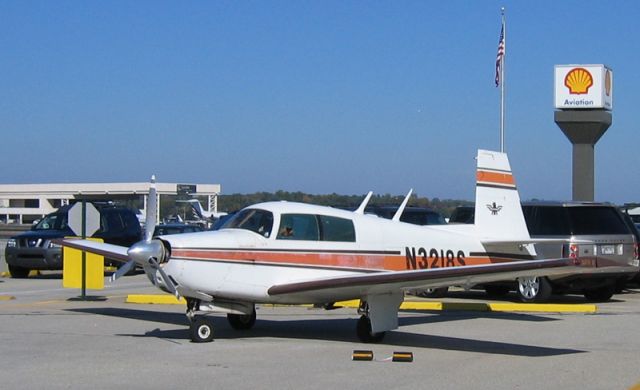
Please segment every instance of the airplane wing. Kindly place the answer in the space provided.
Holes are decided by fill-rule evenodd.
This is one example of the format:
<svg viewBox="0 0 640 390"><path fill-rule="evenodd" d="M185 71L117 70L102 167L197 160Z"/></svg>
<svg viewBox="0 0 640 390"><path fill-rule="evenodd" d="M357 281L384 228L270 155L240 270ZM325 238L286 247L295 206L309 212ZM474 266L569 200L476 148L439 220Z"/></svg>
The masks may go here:
<svg viewBox="0 0 640 390"><path fill-rule="evenodd" d="M268 290L269 295L273 296L284 295L312 298L318 298L328 294L345 299L357 298L369 294L383 294L387 292L417 288L431 288L455 285L469 286L493 281L510 280L524 276L545 276L559 274L581 273L590 272L590 268L595 266L595 262L588 259L579 260L563 258L559 259L520 261L482 265L419 270L405 271L394 271L310 280L271 286Z"/></svg>

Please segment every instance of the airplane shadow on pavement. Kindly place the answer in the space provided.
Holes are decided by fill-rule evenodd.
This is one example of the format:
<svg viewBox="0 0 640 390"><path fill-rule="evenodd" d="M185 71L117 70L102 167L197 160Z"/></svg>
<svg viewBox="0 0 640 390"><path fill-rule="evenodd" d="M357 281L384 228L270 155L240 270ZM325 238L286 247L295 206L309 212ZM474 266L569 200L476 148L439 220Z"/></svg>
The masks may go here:
<svg viewBox="0 0 640 390"><path fill-rule="evenodd" d="M425 348L529 357L554 356L587 352L581 350L561 348L556 348L456 337L413 333L404 331L403 327L412 325L483 318L506 319L524 321L555 321L551 319L533 315L506 313L479 313L468 312L449 315L400 317L400 328L387 333L381 345L414 348ZM352 343L359 343L355 334L356 318L307 318L296 320L283 320L261 319L258 310L258 319L253 329L243 331L233 330L223 315L213 315L215 339L222 340L261 338L279 338L309 340L322 340ZM183 326L181 329L162 329L158 327L141 334L118 334L124 337L152 337L182 342L189 339L188 321L184 314L159 311L122 308L75 308L68 311L83 313ZM376 344L358 344L362 349Z"/></svg>

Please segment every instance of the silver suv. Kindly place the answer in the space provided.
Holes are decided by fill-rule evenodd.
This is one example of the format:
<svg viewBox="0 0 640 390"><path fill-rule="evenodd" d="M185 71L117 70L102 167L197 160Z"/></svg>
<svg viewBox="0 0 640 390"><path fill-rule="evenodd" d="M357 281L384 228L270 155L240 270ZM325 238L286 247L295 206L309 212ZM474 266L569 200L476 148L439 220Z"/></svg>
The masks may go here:
<svg viewBox="0 0 640 390"><path fill-rule="evenodd" d="M560 238L569 240L568 244L554 244L542 243L536 244L536 250L539 256L545 258L572 257L591 257L596 259L597 268L590 274L543 277L539 278L522 278L518 280L518 293L522 301L545 301L553 292L560 293L579 290L589 301L606 301L614 294L617 284L625 282L637 272L638 260L638 244L633 233L619 210L611 204L587 202L552 203L548 202L529 202L522 205L527 227L532 238ZM599 272L598 267L605 267L605 270Z"/></svg>
<svg viewBox="0 0 640 390"><path fill-rule="evenodd" d="M523 302L545 302L552 293L580 292L590 301L605 301L611 298L617 288L637 273L639 264L638 255L638 243L636 236L620 211L614 206L608 203L582 202L524 202L522 206L525 220L531 237L567 240L566 244L556 243L539 243L535 245L536 251L540 258L592 257L596 259L597 266L592 274L586 274L523 278L517 280L492 283L483 286L489 295L504 295L514 288ZM473 223L473 207L464 206L456 209L449 223ZM606 265L606 269L597 269Z"/></svg>

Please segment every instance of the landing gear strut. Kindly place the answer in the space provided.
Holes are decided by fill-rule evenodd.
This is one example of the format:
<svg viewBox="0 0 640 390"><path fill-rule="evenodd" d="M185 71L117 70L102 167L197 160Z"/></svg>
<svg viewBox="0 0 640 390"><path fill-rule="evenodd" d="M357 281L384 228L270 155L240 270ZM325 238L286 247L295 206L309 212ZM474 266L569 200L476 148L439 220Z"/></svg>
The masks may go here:
<svg viewBox="0 0 640 390"><path fill-rule="evenodd" d="M357 323L356 330L357 335L360 341L364 343L376 343L382 341L386 333L387 332L381 332L373 333L372 330L371 321L369 317L369 307L366 301L361 301L358 311L359 314L362 314Z"/></svg>

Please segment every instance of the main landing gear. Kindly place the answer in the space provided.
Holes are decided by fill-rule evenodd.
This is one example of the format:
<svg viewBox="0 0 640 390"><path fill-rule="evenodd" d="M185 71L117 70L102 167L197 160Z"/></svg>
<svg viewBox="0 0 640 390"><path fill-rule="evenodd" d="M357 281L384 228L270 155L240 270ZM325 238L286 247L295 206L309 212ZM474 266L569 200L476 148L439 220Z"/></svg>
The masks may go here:
<svg viewBox="0 0 640 390"><path fill-rule="evenodd" d="M366 301L361 301L358 309L358 313L362 315L358 320L356 328L356 332L358 337L361 342L366 343L376 343L382 341L386 333L387 332L372 332L371 320L369 316L369 307Z"/></svg>
<svg viewBox="0 0 640 390"><path fill-rule="evenodd" d="M192 342L199 343L209 342L213 341L214 332L213 319L209 314L216 312L224 312L225 308L206 303L202 305L200 300L191 298L187 298L187 310L186 315L190 322L190 337ZM236 330L246 330L250 329L255 325L256 319L256 314L255 307L251 306L250 314L242 314L227 312L227 319L232 328Z"/></svg>

